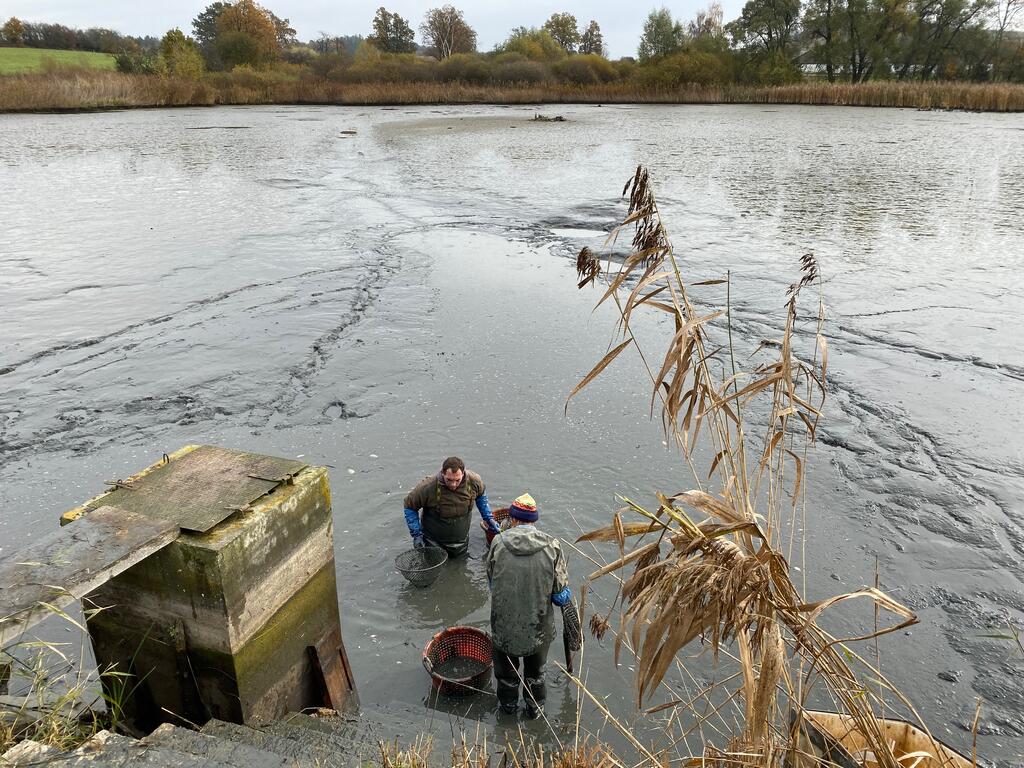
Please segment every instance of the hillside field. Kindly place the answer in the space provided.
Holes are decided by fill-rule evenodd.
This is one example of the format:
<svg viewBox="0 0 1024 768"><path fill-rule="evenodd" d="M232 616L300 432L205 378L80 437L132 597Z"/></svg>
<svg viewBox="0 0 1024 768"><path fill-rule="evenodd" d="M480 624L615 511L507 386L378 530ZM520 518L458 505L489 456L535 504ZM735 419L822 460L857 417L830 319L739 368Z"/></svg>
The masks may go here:
<svg viewBox="0 0 1024 768"><path fill-rule="evenodd" d="M112 55L92 52L44 49L0 47L0 75L38 72L44 69L48 60L59 66L64 66L111 70L115 69L115 61Z"/></svg>

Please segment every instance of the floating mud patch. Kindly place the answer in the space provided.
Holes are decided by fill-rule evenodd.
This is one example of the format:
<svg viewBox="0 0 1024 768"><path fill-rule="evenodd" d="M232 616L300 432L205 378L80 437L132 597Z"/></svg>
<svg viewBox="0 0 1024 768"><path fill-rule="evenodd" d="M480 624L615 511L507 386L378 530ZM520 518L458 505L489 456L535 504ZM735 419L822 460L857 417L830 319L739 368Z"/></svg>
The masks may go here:
<svg viewBox="0 0 1024 768"><path fill-rule="evenodd" d="M1014 639L1014 635L1024 623L1024 598L1018 593L1006 591L979 593L971 597L942 587L917 588L908 595L907 603L916 610L940 608L948 620L941 626L951 648L965 658L974 673L968 675L971 689L984 699L979 734L1024 736L1024 690L1019 683L1024 677L1024 660ZM970 732L974 712L972 708L966 709L956 718L957 725ZM946 682L959 683L963 672L957 671L953 673L941 673L937 676Z"/></svg>
<svg viewBox="0 0 1024 768"><path fill-rule="evenodd" d="M360 414L348 407L344 401L335 400L329 403L322 411L323 415L332 421L337 420L346 420L352 418L363 418Z"/></svg>

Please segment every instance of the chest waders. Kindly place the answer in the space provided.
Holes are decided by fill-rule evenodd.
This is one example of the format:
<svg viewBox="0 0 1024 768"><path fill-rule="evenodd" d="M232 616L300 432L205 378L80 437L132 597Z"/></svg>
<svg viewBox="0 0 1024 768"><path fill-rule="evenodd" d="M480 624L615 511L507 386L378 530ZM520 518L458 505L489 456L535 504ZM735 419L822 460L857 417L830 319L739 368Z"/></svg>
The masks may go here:
<svg viewBox="0 0 1024 768"><path fill-rule="evenodd" d="M435 490L431 504L424 507L422 517L423 530L426 538L444 547L452 557L463 554L467 551L472 509L479 494L473 482L467 475L464 485L455 491L448 491L439 479L435 480Z"/></svg>

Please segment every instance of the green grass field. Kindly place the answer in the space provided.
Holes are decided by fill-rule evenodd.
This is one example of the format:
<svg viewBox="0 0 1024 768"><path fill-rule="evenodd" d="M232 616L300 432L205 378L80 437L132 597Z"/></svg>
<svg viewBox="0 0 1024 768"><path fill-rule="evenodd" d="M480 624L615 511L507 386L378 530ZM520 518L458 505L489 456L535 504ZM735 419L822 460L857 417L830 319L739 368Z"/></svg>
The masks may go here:
<svg viewBox="0 0 1024 768"><path fill-rule="evenodd" d="M115 69L115 61L113 56L107 54L77 51L25 48L0 47L0 75L36 72L43 70L47 61L53 62L57 65L110 70Z"/></svg>

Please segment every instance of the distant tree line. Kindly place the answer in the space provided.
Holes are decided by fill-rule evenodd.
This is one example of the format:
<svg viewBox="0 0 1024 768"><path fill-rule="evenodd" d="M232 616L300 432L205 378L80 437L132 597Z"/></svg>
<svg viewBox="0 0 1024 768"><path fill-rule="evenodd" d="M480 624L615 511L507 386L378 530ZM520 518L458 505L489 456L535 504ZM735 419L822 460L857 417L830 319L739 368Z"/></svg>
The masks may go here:
<svg viewBox="0 0 1024 768"><path fill-rule="evenodd" d="M397 13L380 6L371 20L367 34L333 35L323 31L315 40L300 42L290 22L252 0L210 3L192 21L191 37L176 28L160 39L127 37L106 29L75 30L56 24L30 24L13 17L0 27L1 45L114 52L121 71L196 77L208 72L245 70L270 71L283 78L311 77L353 82L457 80L485 84L561 82L583 85L624 80L642 87L671 88L683 85L781 84L810 79L859 83L876 79L923 80L1024 81L1024 0L747 0L738 18L726 23L721 6L715 1L688 20L676 18L664 6L647 14L636 55L609 61L600 25L595 19L583 24L571 13L555 12L539 27L515 27L504 41L485 54L477 51L477 34L457 7L446 5L428 10L417 27Z"/></svg>
<svg viewBox="0 0 1024 768"><path fill-rule="evenodd" d="M123 50L155 50L160 40L154 37L135 37L123 35L113 30L102 28L76 29L61 24L51 23L34 23L22 21L14 16L0 26L0 45L22 47L64 50L75 50L113 54Z"/></svg>

